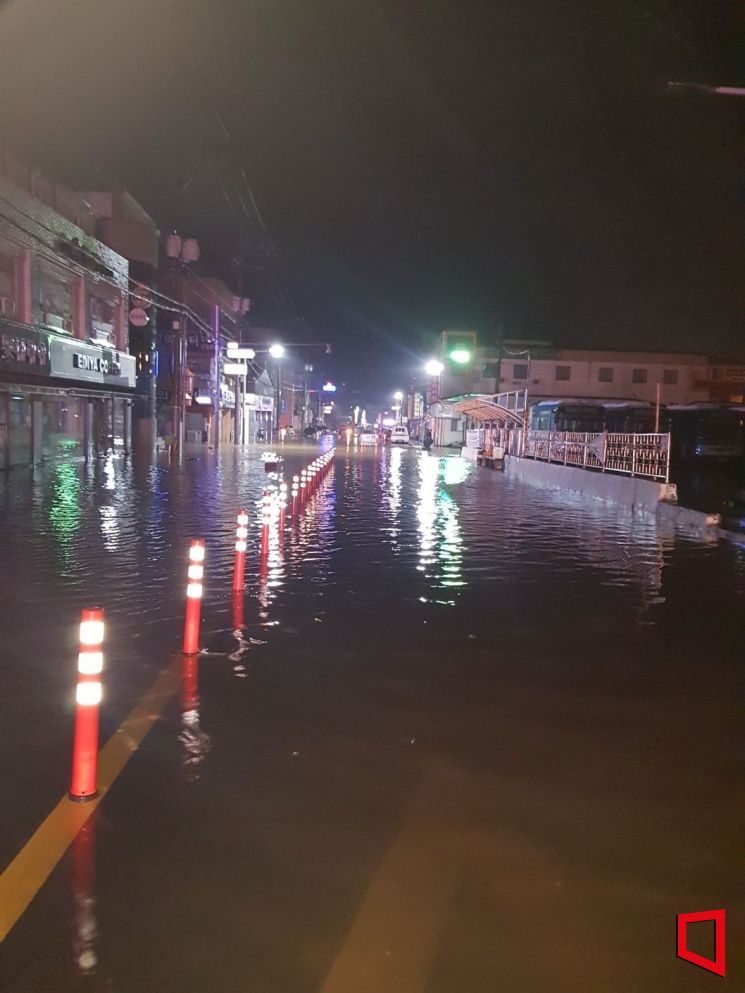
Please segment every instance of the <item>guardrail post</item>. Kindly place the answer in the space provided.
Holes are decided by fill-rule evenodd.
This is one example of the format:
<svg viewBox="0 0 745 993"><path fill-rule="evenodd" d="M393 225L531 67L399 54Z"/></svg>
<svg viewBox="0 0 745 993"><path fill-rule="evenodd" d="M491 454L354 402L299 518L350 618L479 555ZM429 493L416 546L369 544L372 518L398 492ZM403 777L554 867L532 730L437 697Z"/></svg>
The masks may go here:
<svg viewBox="0 0 745 993"><path fill-rule="evenodd" d="M633 433L631 437L632 449L632 459L631 476L634 477L636 473L636 443L637 435Z"/></svg>

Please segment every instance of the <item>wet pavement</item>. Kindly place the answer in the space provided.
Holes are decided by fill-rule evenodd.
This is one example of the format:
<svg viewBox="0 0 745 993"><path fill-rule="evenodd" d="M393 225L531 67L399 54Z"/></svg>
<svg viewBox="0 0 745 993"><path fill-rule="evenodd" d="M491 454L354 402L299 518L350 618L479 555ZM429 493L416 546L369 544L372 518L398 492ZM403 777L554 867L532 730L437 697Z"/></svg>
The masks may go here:
<svg viewBox="0 0 745 993"><path fill-rule="evenodd" d="M112 734L173 655L182 628L185 558L189 537L205 537L207 550L198 702L184 713L177 693L0 950L0 990L235 993L425 993L699 991L721 980L675 959L675 914L724 907L728 909L728 975L742 981L745 970L742 849L742 648L745 631L745 552L731 541L696 542L608 506L528 486L461 461L410 450L340 451L325 487L280 538L274 530L266 566L259 569L257 505L266 479L255 449L210 453L198 449L180 466L113 459L9 473L0 492L0 531L3 553L3 804L0 857L6 866L68 787L78 610L93 603L105 607L108 620L102 741ZM234 606L230 592L235 512L241 505L253 508L245 599ZM311 445L286 450L286 477L314 456Z"/></svg>

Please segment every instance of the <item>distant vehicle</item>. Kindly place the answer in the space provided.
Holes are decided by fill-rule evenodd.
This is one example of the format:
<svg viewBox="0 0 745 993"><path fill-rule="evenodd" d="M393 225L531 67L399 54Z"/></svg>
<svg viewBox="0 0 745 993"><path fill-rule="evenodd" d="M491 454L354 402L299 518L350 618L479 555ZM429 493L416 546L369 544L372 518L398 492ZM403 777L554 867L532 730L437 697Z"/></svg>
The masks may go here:
<svg viewBox="0 0 745 993"><path fill-rule="evenodd" d="M408 428L402 425L399 425L392 428L390 439L391 444L398 444L409 445L410 440Z"/></svg>
<svg viewBox="0 0 745 993"><path fill-rule="evenodd" d="M530 427L534 430L564 432L601 433L604 429L605 412L601 404L576 400L550 400L539 402L533 406L530 412Z"/></svg>
<svg viewBox="0 0 745 993"><path fill-rule="evenodd" d="M359 436L359 442L360 446L369 445L378 445L378 434L373 430L363 430Z"/></svg>

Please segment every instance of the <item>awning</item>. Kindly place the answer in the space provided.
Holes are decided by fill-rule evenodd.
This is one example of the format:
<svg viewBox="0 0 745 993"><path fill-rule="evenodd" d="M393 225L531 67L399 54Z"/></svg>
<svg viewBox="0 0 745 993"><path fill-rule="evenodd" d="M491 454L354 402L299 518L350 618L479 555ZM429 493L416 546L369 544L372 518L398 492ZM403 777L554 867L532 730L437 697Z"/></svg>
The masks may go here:
<svg viewBox="0 0 745 993"><path fill-rule="evenodd" d="M523 416L496 403L487 395L476 395L457 400L448 401L453 409L465 414L477 422L498 422L502 424L509 424L523 427Z"/></svg>

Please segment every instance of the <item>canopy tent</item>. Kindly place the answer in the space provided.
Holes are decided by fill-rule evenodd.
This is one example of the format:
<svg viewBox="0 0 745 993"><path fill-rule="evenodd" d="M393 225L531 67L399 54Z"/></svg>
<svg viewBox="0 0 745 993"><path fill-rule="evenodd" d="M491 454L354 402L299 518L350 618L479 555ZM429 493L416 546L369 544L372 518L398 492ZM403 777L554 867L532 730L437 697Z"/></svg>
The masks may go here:
<svg viewBox="0 0 745 993"><path fill-rule="evenodd" d="M458 411L465 414L475 421L483 423L490 422L497 422L501 425L509 425L519 427L524 427L524 419L521 413L514 410L510 410L498 404L488 395L472 395L460 398L453 398L448 401L454 411Z"/></svg>

